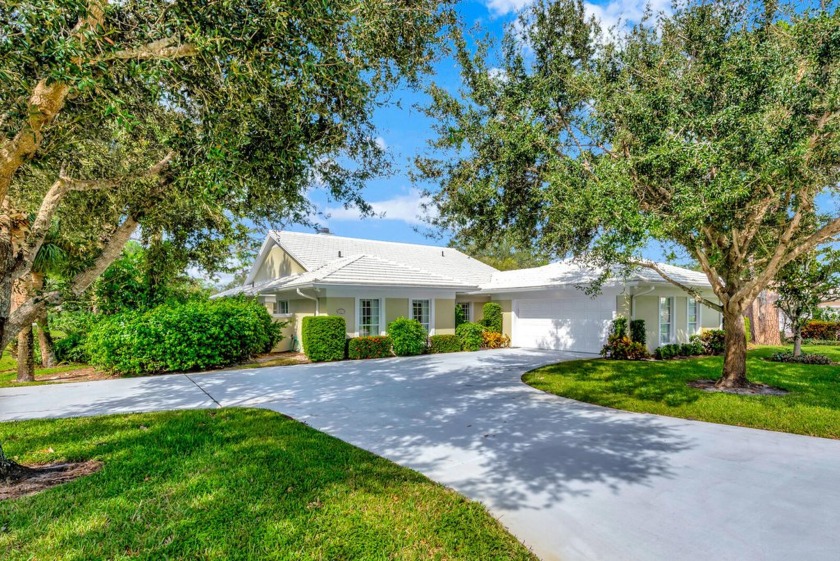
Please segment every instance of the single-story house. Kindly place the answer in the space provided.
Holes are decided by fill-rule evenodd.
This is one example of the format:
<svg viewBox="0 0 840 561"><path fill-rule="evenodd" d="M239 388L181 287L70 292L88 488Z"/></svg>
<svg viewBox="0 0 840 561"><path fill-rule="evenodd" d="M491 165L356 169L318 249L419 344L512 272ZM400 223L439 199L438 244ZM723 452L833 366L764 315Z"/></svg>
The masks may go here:
<svg viewBox="0 0 840 561"><path fill-rule="evenodd" d="M459 306L469 321L481 320L483 303L497 301L503 310L503 331L511 337L512 346L598 353L607 337L611 321L618 315L645 320L649 349L671 342L684 342L704 328L719 328L722 319L717 311L700 304L652 270L642 269L629 277L608 280L593 298L581 290L599 276L597 271L567 260L531 269L500 271L452 248L338 237L325 231L315 234L273 231L268 234L243 286L222 292L215 297L245 293L257 296L275 317L289 319L280 350L299 349L302 317L309 315L337 315L345 317L348 337L384 334L389 323L401 315L419 320L431 334L453 334L455 330L455 308ZM659 266L675 280L700 292L710 300L717 301L704 274L663 264Z"/></svg>

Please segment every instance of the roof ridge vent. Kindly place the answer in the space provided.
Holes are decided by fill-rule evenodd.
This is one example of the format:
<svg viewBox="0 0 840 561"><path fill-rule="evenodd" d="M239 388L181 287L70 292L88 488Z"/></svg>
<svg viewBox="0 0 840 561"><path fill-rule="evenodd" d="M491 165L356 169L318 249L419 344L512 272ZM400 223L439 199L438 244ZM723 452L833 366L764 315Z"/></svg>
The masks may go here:
<svg viewBox="0 0 840 561"><path fill-rule="evenodd" d="M317 234L326 235L331 235L331 230L327 227L316 227L316 232Z"/></svg>

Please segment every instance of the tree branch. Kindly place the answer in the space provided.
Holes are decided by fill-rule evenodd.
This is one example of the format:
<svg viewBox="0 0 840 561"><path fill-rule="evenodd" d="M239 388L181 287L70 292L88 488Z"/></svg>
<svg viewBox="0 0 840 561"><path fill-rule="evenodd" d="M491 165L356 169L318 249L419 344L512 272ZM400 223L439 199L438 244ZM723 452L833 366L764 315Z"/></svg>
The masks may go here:
<svg viewBox="0 0 840 561"><path fill-rule="evenodd" d="M150 167L143 173L139 175L104 179L86 180L76 179L66 176L63 170L59 173L59 177L49 189L44 198L26 241L22 249L22 255L11 274L14 279L20 278L30 272L32 264L45 239L53 218L62 200L71 191L89 191L114 187L129 181L158 176L170 165L175 155L171 150L165 157Z"/></svg>
<svg viewBox="0 0 840 561"><path fill-rule="evenodd" d="M723 310L722 306L707 299L696 289L678 281L663 271L655 262L643 260L631 261L632 264L650 269L654 271L661 276L664 280L686 292L693 297L696 301L701 303L712 309L722 312Z"/></svg>
<svg viewBox="0 0 840 561"><path fill-rule="evenodd" d="M138 222L133 216L129 216L124 221L113 233L105 244L101 253L90 267L76 276L71 283L70 291L73 295L78 296L88 289L92 284L118 257L138 226ZM57 290L35 295L25 301L12 312L7 320L0 344L0 348L4 348L15 338L22 328L34 322L48 304L59 304L63 299L63 294Z"/></svg>
<svg viewBox="0 0 840 561"><path fill-rule="evenodd" d="M177 44L178 40L174 37L170 37L139 46L110 53L106 56L95 59L95 62L102 62L116 60L148 60L173 59L194 56L198 54L198 50L194 45L188 44Z"/></svg>

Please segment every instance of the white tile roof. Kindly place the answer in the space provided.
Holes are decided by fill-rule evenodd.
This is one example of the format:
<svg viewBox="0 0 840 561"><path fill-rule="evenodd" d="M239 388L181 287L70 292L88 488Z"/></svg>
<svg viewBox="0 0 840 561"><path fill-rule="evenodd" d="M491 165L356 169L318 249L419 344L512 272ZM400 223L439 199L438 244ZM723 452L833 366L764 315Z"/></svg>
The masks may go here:
<svg viewBox="0 0 840 561"><path fill-rule="evenodd" d="M413 267L367 255L354 255L334 260L313 271L308 271L304 273L242 286L219 293L215 297L243 294L250 295L309 287L314 284L323 285L361 285L365 286L443 288L474 290L475 286L433 274Z"/></svg>
<svg viewBox="0 0 840 561"><path fill-rule="evenodd" d="M282 231L272 231L269 235L308 271L314 271L341 256L362 255L376 258L422 271L461 284L476 286L489 282L496 269L462 253L454 249L436 246L367 240L323 234L313 234Z"/></svg>
<svg viewBox="0 0 840 561"><path fill-rule="evenodd" d="M498 292L504 290L512 290L526 288L539 288L557 286L575 286L588 284L596 280L601 274L603 270L595 267L584 265L571 260L564 260L540 267L508 271L500 271L494 274L490 282L482 285L481 290L487 292ZM656 264L660 269L675 280L690 287L707 288L711 287L705 274L687 269L664 264ZM647 268L639 268L631 272L627 280L648 283L667 283L656 271Z"/></svg>
<svg viewBox="0 0 840 561"><path fill-rule="evenodd" d="M499 292L567 286L588 285L599 277L602 270L570 260L561 261L541 267L508 271L499 271L454 249L414 244L375 241L326 235L274 231L268 235L307 270L303 273L246 285L220 293L215 296L267 293L321 285L399 286L412 287L446 288L464 292ZM691 287L710 288L710 284L703 273L664 264L656 265L676 281ZM628 276L626 281L648 283L667 283L657 272L647 268L638 268ZM621 282L617 275L610 282Z"/></svg>

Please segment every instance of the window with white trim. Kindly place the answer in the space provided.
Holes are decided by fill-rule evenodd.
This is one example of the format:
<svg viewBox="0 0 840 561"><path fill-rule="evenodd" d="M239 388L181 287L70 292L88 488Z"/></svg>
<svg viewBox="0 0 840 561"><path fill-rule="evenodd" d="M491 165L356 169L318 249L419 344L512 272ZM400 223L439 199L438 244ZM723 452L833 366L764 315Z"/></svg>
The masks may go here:
<svg viewBox="0 0 840 561"><path fill-rule="evenodd" d="M273 302L273 315L282 315L289 314L289 302L286 300L282 300Z"/></svg>
<svg viewBox="0 0 840 561"><path fill-rule="evenodd" d="M459 302L455 304L461 312L462 316L467 323L472 321L472 302Z"/></svg>
<svg viewBox="0 0 840 561"><path fill-rule="evenodd" d="M659 345L669 344L674 342L673 315L673 307L674 297L659 297Z"/></svg>
<svg viewBox="0 0 840 561"><path fill-rule="evenodd" d="M427 333L430 333L431 321L431 304L429 299L415 299L411 301L411 318L416 320L422 324Z"/></svg>
<svg viewBox="0 0 840 561"><path fill-rule="evenodd" d="M375 336L380 335L381 331L380 324L380 299L359 299L359 336Z"/></svg>
<svg viewBox="0 0 840 561"><path fill-rule="evenodd" d="M687 325L689 335L697 334L700 321L700 305L694 298L688 298Z"/></svg>

